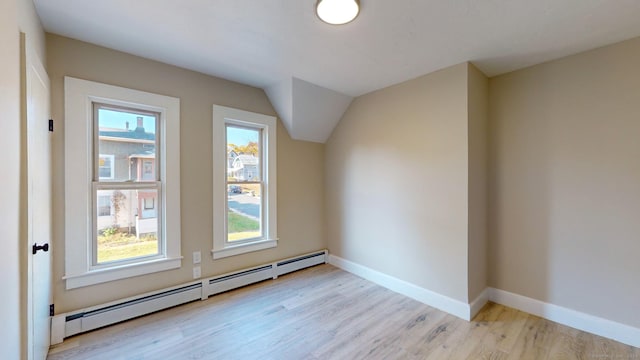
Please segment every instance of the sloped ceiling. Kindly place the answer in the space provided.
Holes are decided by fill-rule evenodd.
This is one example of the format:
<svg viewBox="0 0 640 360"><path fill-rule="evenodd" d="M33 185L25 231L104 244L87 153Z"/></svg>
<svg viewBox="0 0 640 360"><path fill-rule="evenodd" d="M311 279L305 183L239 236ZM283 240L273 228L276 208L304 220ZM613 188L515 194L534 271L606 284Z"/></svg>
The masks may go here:
<svg viewBox="0 0 640 360"><path fill-rule="evenodd" d="M496 75L640 35L640 0L457 0L361 0L361 13L355 21L343 26L331 26L321 22L314 13L315 0L120 0L98 1L74 0L34 0L46 31L265 89L281 119L294 138L319 142L325 142L353 97L466 61L471 61L489 76Z"/></svg>
<svg viewBox="0 0 640 360"><path fill-rule="evenodd" d="M284 124L291 136L297 139L318 142L325 142L339 121L351 102L353 97L293 77L290 82L268 87L265 90L271 102L282 119Z"/></svg>

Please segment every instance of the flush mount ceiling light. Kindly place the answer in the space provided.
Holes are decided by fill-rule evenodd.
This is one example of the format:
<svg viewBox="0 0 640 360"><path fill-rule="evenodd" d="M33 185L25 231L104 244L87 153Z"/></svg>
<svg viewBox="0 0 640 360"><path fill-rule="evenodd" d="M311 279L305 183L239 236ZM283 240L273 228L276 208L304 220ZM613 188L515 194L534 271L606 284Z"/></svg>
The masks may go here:
<svg viewBox="0 0 640 360"><path fill-rule="evenodd" d="M329 24L338 25L349 23L356 18L360 10L359 0L318 0L316 7L316 13L321 20Z"/></svg>

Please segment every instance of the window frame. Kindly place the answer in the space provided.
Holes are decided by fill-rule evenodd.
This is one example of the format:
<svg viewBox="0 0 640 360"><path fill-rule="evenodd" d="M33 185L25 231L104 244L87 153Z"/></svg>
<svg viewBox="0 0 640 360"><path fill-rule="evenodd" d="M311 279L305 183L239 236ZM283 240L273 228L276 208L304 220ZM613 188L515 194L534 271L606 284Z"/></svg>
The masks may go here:
<svg viewBox="0 0 640 360"><path fill-rule="evenodd" d="M249 127L244 124L239 125L233 120L225 122L225 145L227 149L229 145L227 136L229 127L259 132L258 133L258 162L257 173L259 180L252 179L240 181L229 181L229 173L225 178L226 185L224 186L228 195L228 192L229 186L237 186L254 184L258 184L260 188L260 236L238 240L229 241L228 222L228 217L225 223L225 247L246 243L250 243L265 238L265 227L263 226L265 222L265 199L262 195L265 189L264 171L264 167L266 163L265 158L266 153L264 149L264 141L265 131L263 126L258 127L254 126ZM228 215L229 209L228 196L225 198L226 210L225 215ZM234 158L234 163L240 158L240 154Z"/></svg>
<svg viewBox="0 0 640 360"><path fill-rule="evenodd" d="M97 195L99 191L122 191L135 192L147 190L155 190L159 201L159 205L162 205L162 181L160 172L155 172L155 178L148 180L138 179L132 182L124 180L118 180L113 172L115 165L115 156L110 154L112 172L110 177L100 177L99 159L103 156L100 152L100 136L99 117L100 109L150 116L156 119L154 126L156 135L154 143L155 151L155 160L162 165L162 145L161 114L143 109L120 106L112 103L100 103L92 100L93 114L92 118L93 148L94 153L93 157L94 171L92 182L92 198L97 200L92 209L96 213L92 227L93 233L90 246L91 256L90 270L109 268L116 266L141 263L146 260L165 259L165 239L162 232L164 220L161 215L161 207L156 217L158 224L156 235L158 240L157 253L99 263L99 257L97 240L99 236L98 223L98 212ZM139 213L144 209L136 209ZM103 139L107 142L111 139ZM135 209L129 209L130 213Z"/></svg>
<svg viewBox="0 0 640 360"><path fill-rule="evenodd" d="M276 143L277 119L272 116L251 112L218 105L213 105L213 228L213 244L212 255L214 259L218 259L277 247L277 213L276 200L277 196L276 171ZM238 241L229 242L227 228L228 221L227 216L228 203L227 178L227 169L228 165L226 136L228 124L234 126L243 127L251 129L261 129L261 170L261 174L263 186L261 195L262 205L262 237Z"/></svg>
<svg viewBox="0 0 640 360"><path fill-rule="evenodd" d="M63 277L67 290L181 267L182 259L180 251L181 236L180 221L180 170L166 171L170 169L180 169L180 100L176 98L69 77L65 77L65 261L65 273ZM151 258L137 258L132 261L93 265L93 229L97 216L97 209L94 188L94 177L100 178L94 162L94 103L159 113L159 142L164 145L157 150L161 162L156 168L159 172L159 202L163 204L163 209L157 209L158 215L163 220L159 224L159 246L162 250L162 255ZM135 183L124 182L121 186L132 189L136 187Z"/></svg>

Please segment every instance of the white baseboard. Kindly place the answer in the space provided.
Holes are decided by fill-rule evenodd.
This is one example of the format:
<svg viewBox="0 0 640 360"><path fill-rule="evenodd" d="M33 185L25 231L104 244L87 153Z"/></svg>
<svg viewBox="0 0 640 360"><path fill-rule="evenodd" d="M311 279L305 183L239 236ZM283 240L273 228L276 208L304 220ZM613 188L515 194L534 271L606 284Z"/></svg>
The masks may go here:
<svg viewBox="0 0 640 360"><path fill-rule="evenodd" d="M361 277L386 288L468 321L472 319L482 308L489 301L513 308L580 330L614 340L631 346L640 347L640 329L627 325L566 308L502 290L488 287L469 304L448 297L407 282L345 259L330 254L328 259L330 264Z"/></svg>
<svg viewBox="0 0 640 360"><path fill-rule="evenodd" d="M640 329L630 326L563 307L509 292L503 290L492 288L488 288L489 292L489 299L494 302L526 312L570 327L594 334L636 347L640 347Z"/></svg>
<svg viewBox="0 0 640 360"><path fill-rule="evenodd" d="M487 303L489 300L490 293L490 289L489 288L485 288L470 304L470 319L473 319Z"/></svg>
<svg viewBox="0 0 640 360"><path fill-rule="evenodd" d="M367 267L330 254L329 257L329 263L341 269L356 275L393 291L414 299L423 303L441 310L468 321L471 319L471 309L470 305L460 301L437 293L377 271Z"/></svg>

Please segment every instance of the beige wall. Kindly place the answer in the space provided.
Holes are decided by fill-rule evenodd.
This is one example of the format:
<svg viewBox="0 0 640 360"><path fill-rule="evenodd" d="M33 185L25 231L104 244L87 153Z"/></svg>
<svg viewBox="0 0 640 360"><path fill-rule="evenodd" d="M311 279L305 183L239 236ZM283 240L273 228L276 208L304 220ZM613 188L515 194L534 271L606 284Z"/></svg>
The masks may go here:
<svg viewBox="0 0 640 360"><path fill-rule="evenodd" d="M18 0L18 20L20 31L26 34L27 41L36 53L44 65L46 65L46 57L45 34L39 18L37 14L32 0Z"/></svg>
<svg viewBox="0 0 640 360"><path fill-rule="evenodd" d="M491 192L491 286L640 328L639 298L640 250L640 73L640 38L624 42L490 79L490 112L492 139Z"/></svg>
<svg viewBox="0 0 640 360"><path fill-rule="evenodd" d="M20 159L21 154L20 131L20 48L16 1L1 1L0 6L0 43L2 47L0 54L0 112L3 116L0 120L0 143L4 152L2 173L0 179L0 226L2 230L0 258L0 286L4 291L0 308L0 339L2 339L2 355L8 359L18 359L21 353L20 318L20 256L20 221L19 210L21 206L20 194L21 190L20 174L21 170Z"/></svg>
<svg viewBox="0 0 640 360"><path fill-rule="evenodd" d="M475 300L488 285L487 249L488 245L488 119L488 78L473 65L468 63L468 155L469 179L468 190L469 194L468 223L468 281L469 301Z"/></svg>
<svg viewBox="0 0 640 360"><path fill-rule="evenodd" d="M1 353L4 359L18 359L26 354L25 322L26 310L21 304L27 303L23 297L26 291L23 274L26 267L25 257L28 247L25 230L26 198L26 190L24 178L23 145L22 140L20 58L20 32L24 32L28 43L40 55L44 54L44 34L31 1L27 0L0 1L0 43L2 47L0 54L0 115L0 141L3 151L3 166L0 178L0 229L2 229L0 260L0 288L5 289L0 308L0 336L2 340Z"/></svg>
<svg viewBox="0 0 640 360"><path fill-rule="evenodd" d="M329 250L335 255L414 284L467 303L467 191L468 158L467 131L467 63L465 63L359 97L354 100L328 141L326 147L326 177L328 236Z"/></svg>
<svg viewBox="0 0 640 360"><path fill-rule="evenodd" d="M277 248L213 261L210 252L212 246L212 105L217 104L272 115L277 115L262 90L141 58L47 33L48 64L52 87L52 109L54 118L58 119L54 142L54 234L57 245L54 249L54 295L57 312L64 312L186 282L192 279L191 255L193 251L202 251L202 276L206 277L325 248L323 201L324 197L324 145L292 140L282 126L278 125L278 229L280 241ZM181 171L182 253L185 258L181 269L128 279L67 291L61 278L64 272L64 178L63 77L68 75L79 78L177 97L181 99Z"/></svg>

